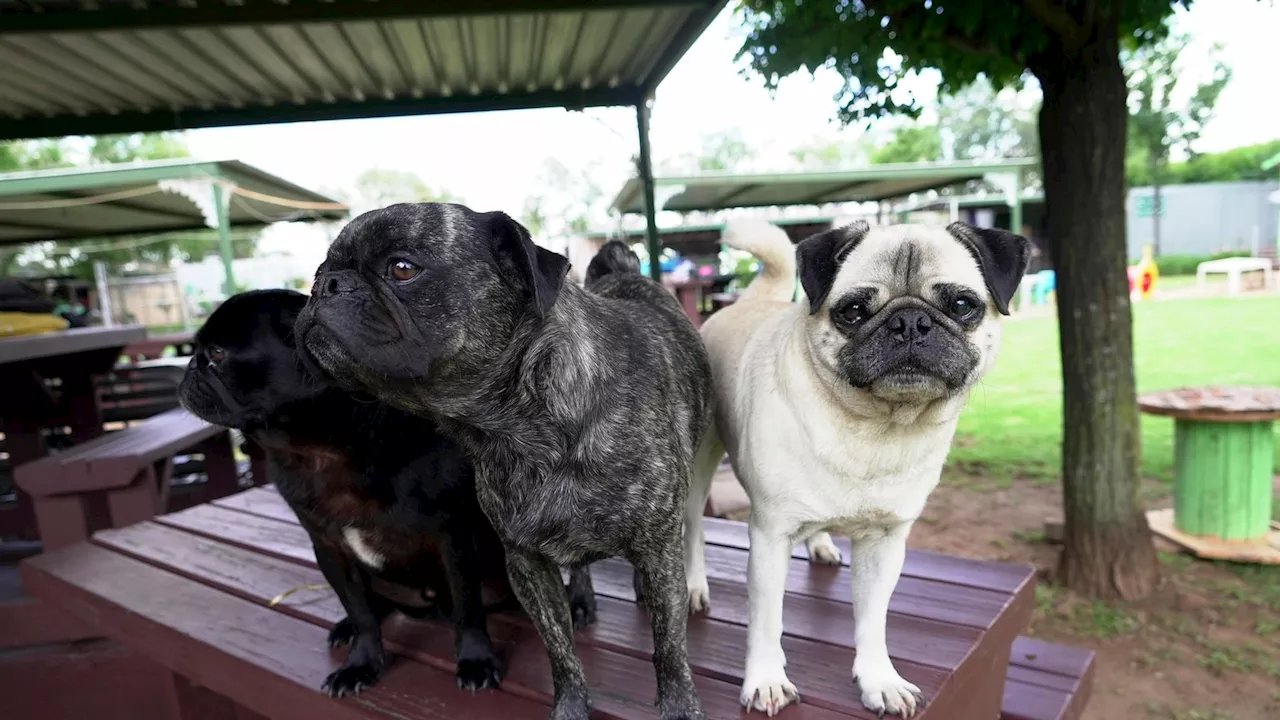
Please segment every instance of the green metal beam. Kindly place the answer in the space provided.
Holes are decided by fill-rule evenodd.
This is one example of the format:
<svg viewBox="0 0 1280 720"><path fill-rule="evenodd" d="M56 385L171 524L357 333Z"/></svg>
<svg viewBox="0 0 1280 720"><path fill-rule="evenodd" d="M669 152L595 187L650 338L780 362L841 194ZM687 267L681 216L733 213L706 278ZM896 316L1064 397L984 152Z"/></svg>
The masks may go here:
<svg viewBox="0 0 1280 720"><path fill-rule="evenodd" d="M35 172L0 175L0 196L53 193L115 186L120 189L136 186L152 185L162 180L212 176L221 176L217 162L186 161L154 163L138 167L116 167Z"/></svg>
<svg viewBox="0 0 1280 720"><path fill-rule="evenodd" d="M1018 158L995 162L910 163L877 165L864 168L835 171L758 174L709 173L691 176L670 176L655 178L656 185L704 186L722 184L772 184L840 182L846 183L927 178L960 179L980 174L1008 172L1014 169L1038 167L1039 162L1033 158Z"/></svg>
<svg viewBox="0 0 1280 720"><path fill-rule="evenodd" d="M661 257L662 243L656 221L655 189L652 168L649 129L649 108L647 102L640 102L636 107L639 141L639 173L643 187L644 209L646 220L650 275L657 282L662 283Z"/></svg>
<svg viewBox="0 0 1280 720"><path fill-rule="evenodd" d="M146 206L133 200L123 199L118 199L98 206L99 207L149 215L160 218L189 222L193 216L192 213L185 213ZM61 199L80 199L87 196L71 192L53 192L46 195Z"/></svg>
<svg viewBox="0 0 1280 720"><path fill-rule="evenodd" d="M706 5L698 0L448 0L426 3L415 0L328 0L295 0L291 2L256 2L237 5L213 2L185 5L150 4L139 8L115 5L96 10L86 10L73 6L40 6L40 11L27 13L11 11L0 14L0 33L77 32L175 27L232 26L309 22L331 22L409 18L454 17L647 8L663 8Z"/></svg>
<svg viewBox="0 0 1280 720"><path fill-rule="evenodd" d="M553 107L563 107L573 110L602 106L633 106L643 101L644 93L638 86L581 90L520 92L427 98L423 99L405 98L386 100L345 101L332 103L315 102L299 105L252 106L241 108L192 109L179 111L128 112L82 116L66 115L0 121L0 140L178 130L207 127L423 115Z"/></svg>
<svg viewBox="0 0 1280 720"><path fill-rule="evenodd" d="M129 237L144 237L171 233L214 232L197 217L193 217L193 224L188 225L141 230L137 229L106 231L86 229L72 233L60 234L54 237L25 239L0 239L0 247L24 245L56 240L62 242L102 240ZM230 222L230 229L261 229L264 224L254 218ZM4 225L8 222L0 220L0 225Z"/></svg>
<svg viewBox="0 0 1280 720"><path fill-rule="evenodd" d="M233 254L231 241L229 207L224 201L230 199L225 197L225 192L220 184L214 183L212 187L214 206L218 232L220 253L224 269L224 292L227 297L232 296L236 291L233 266Z"/></svg>

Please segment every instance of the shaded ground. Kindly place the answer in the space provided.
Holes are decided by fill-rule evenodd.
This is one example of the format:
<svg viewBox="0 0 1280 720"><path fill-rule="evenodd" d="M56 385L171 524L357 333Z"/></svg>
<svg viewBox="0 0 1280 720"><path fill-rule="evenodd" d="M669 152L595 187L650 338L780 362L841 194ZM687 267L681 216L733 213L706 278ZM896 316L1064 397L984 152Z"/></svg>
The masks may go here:
<svg viewBox="0 0 1280 720"><path fill-rule="evenodd" d="M1044 520L1061 516L1058 484L1022 479L997 483L983 477L948 472L911 536L911 546L972 557L1032 564L1041 569L1042 579L1030 634L1057 642L1094 648L1098 653L1095 689L1085 716L1088 720L1118 720L1122 718L1160 718L1172 720L1256 720L1280 718L1280 567L1264 568L1198 561L1170 550L1160 554L1167 579L1156 596L1137 604L1089 603L1069 596L1050 582L1058 548L1043 538ZM1163 485L1152 481L1143 491L1149 507L1164 507L1170 503Z"/></svg>

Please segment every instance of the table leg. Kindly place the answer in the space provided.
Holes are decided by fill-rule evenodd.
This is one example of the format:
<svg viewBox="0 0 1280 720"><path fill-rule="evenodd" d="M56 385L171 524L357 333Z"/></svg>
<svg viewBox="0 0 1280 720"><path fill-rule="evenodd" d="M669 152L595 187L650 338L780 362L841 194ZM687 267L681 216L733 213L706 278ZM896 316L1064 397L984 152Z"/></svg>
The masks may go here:
<svg viewBox="0 0 1280 720"><path fill-rule="evenodd" d="M1175 421L1175 524L1178 530L1192 535L1216 537L1228 540L1251 540L1265 535L1270 529L1275 442L1272 422L1212 422L1180 419Z"/></svg>

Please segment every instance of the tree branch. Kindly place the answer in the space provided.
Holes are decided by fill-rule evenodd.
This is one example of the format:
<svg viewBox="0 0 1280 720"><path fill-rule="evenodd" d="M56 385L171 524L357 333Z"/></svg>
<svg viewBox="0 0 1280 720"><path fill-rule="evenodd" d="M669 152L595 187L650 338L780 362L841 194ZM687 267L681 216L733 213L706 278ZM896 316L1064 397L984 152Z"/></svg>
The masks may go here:
<svg viewBox="0 0 1280 720"><path fill-rule="evenodd" d="M1052 0L1022 0L1023 5L1031 15L1035 18L1045 27L1058 35L1063 45L1070 49L1077 49L1082 45L1086 30L1063 6L1059 5Z"/></svg>

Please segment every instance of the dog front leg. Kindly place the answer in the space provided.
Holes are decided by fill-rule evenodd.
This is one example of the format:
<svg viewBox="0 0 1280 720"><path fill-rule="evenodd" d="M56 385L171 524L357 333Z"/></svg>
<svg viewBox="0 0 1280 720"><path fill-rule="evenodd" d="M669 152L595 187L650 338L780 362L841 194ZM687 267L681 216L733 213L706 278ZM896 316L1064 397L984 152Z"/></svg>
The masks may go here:
<svg viewBox="0 0 1280 720"><path fill-rule="evenodd" d="M861 690L861 699L865 707L876 712L912 716L925 702L919 688L903 679L892 665L886 645L886 623L889 604L904 564L907 539L912 523L906 522L875 535L856 537L852 540L851 563L856 652L852 673Z"/></svg>
<svg viewBox="0 0 1280 720"><path fill-rule="evenodd" d="M658 686L658 704L662 720L704 720L687 659L688 598L682 554L682 542L679 533L674 531L664 545L630 558L640 577L646 606L649 612L654 641L654 663Z"/></svg>
<svg viewBox="0 0 1280 720"><path fill-rule="evenodd" d="M514 591L534 624L547 650L551 664L555 696L551 720L584 720L588 718L590 705L584 671L574 649L569 603L558 567L547 558L508 546L506 556L509 577Z"/></svg>
<svg viewBox="0 0 1280 720"><path fill-rule="evenodd" d="M765 528L763 523L753 518L751 524L748 572L749 612L748 645L745 675L740 700L743 705L773 716L788 704L801 699L796 686L789 681L785 672L786 659L781 645L783 608L786 580L793 538L787 533Z"/></svg>
<svg viewBox="0 0 1280 720"><path fill-rule="evenodd" d="M442 554L448 574L453 608L453 620L455 634L456 679L460 688L474 692L481 689L499 687L505 670L502 662L495 652L487 627L486 615L482 594L482 580L479 570L483 565L474 541L466 528L451 528L442 540Z"/></svg>
<svg viewBox="0 0 1280 720"><path fill-rule="evenodd" d="M385 667L386 659L381 636L381 623L392 610L391 603L373 593L368 575L351 560L343 556L327 543L313 537L313 546L320 570L337 595L347 615L332 627L328 640L332 647L348 644L352 646L344 663L324 680L322 687L332 698L355 694L376 684Z"/></svg>

